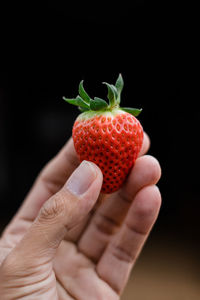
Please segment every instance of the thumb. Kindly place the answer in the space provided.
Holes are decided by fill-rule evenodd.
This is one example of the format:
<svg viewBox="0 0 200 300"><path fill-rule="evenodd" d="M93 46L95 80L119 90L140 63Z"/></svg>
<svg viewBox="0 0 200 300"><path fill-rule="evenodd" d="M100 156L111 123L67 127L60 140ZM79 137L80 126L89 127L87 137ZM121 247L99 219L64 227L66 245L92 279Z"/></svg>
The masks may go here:
<svg viewBox="0 0 200 300"><path fill-rule="evenodd" d="M38 259L40 257L42 261L52 259L60 243L68 231L78 224L88 213L92 208L97 200L101 189L102 181L102 174L99 168L94 164L84 160L72 174L61 190L44 203L36 219L23 239L15 249L21 250L20 252L23 257L27 257L30 253L32 260L34 256Z"/></svg>

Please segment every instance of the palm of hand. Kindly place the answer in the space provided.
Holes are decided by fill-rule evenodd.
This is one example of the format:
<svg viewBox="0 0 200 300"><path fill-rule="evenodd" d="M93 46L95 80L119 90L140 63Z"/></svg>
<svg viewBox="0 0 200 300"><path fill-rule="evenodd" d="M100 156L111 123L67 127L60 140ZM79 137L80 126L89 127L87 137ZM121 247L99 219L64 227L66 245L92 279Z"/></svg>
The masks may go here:
<svg viewBox="0 0 200 300"><path fill-rule="evenodd" d="M106 299L115 300L119 298L116 292L111 288L109 284L99 277L98 273L96 269L96 264L84 254L78 250L76 244L69 242L62 242L61 246L55 259L53 264L53 268L57 281L56 286L59 300L78 299L82 300L87 299Z"/></svg>
<svg viewBox="0 0 200 300"><path fill-rule="evenodd" d="M63 300L74 299L78 300L93 299L105 299L114 300L118 299L126 284L131 270L136 260L157 216L160 205L160 194L154 184L160 179L160 169L158 163L153 157L143 156L138 159L132 172L122 190L110 196L95 211L87 216L74 227L66 232L65 238L59 246L52 260L41 260L33 251L25 255L31 258L20 265L21 278L13 276L12 283L9 287L10 291L22 298L30 295L36 299L56 299ZM5 231L0 242L0 262L5 270L2 277L6 280L7 270L12 267L13 275L16 263L15 256L11 253L19 252L17 243L22 240L19 244L23 244L23 238L38 214L39 209L45 201L59 190L78 163L71 141L43 171L19 212ZM141 154L147 151L148 145L147 140ZM24 259L23 245L20 257ZM4 259L8 254L9 260ZM7 269L3 266L8 264Z"/></svg>

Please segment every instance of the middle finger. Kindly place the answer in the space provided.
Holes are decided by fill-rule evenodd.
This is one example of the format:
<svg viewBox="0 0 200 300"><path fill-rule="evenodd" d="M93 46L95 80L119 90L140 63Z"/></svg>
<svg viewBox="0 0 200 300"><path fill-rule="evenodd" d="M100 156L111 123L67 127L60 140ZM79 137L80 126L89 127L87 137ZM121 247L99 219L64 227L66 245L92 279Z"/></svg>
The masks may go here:
<svg viewBox="0 0 200 300"><path fill-rule="evenodd" d="M123 188L119 191L111 195L110 198L101 205L92 218L91 221L79 241L78 246L81 251L95 262L97 262L111 238L112 238L114 234L118 232L137 192L145 186L149 185L156 184L160 177L160 168L159 164L156 159L151 156L147 155L137 159L134 168L130 174L126 183ZM91 248L91 242L92 241L93 245Z"/></svg>

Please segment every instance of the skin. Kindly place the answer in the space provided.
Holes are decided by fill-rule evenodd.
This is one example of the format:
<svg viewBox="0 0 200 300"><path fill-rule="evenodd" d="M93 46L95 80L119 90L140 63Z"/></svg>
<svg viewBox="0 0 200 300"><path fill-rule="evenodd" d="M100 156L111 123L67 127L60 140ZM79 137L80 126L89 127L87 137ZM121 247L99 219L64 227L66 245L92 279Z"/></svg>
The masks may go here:
<svg viewBox="0 0 200 300"><path fill-rule="evenodd" d="M143 146L139 157L136 162L134 167L121 190L109 196L101 196L100 192L102 181L102 175L100 169L92 163L95 178L84 195L78 196L70 191L68 179L79 164L71 138L54 159L49 162L39 175L27 197L17 213L3 232L0 242L0 298L5 300L12 299L40 299L65 300L74 299L78 300L99 299L118 300L127 283L129 275L158 215L161 203L160 193L156 185L162 173L158 161L151 156L145 155L150 145L149 137L145 134Z"/></svg>

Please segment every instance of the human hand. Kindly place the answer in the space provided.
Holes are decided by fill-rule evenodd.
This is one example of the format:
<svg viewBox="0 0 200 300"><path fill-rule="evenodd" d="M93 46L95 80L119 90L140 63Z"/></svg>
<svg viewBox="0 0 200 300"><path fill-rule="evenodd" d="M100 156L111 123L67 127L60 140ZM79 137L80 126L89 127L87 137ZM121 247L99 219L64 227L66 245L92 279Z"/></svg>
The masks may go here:
<svg viewBox="0 0 200 300"><path fill-rule="evenodd" d="M157 217L161 202L161 198L158 188L154 185L158 182L161 173L159 164L156 159L148 155L142 156L149 149L149 139L145 133L143 146L139 157L125 184L120 191L106 197L100 206L94 208L97 200L103 197L100 193L102 181L102 173L97 166L89 162L83 162L80 166L71 139L51 162L46 166L37 179L26 199L17 213L5 230L0 241L0 298L4 300L19 299L31 299L66 300L73 299L80 300L99 299L118 300L125 286L131 270Z"/></svg>

